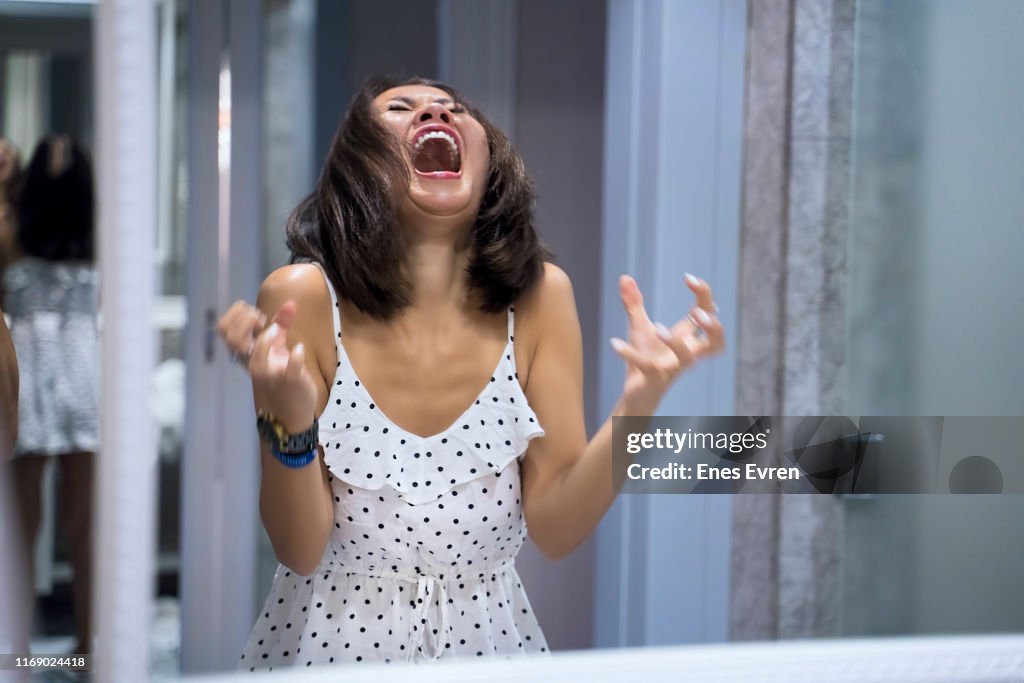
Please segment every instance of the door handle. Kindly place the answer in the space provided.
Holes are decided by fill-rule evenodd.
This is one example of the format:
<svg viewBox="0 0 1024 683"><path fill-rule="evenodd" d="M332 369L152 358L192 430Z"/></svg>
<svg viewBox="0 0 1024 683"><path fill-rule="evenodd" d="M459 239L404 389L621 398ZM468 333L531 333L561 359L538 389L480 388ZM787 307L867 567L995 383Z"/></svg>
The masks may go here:
<svg viewBox="0 0 1024 683"><path fill-rule="evenodd" d="M212 308L207 308L205 318L205 348L204 355L206 363L213 363L217 337L216 322L216 310Z"/></svg>

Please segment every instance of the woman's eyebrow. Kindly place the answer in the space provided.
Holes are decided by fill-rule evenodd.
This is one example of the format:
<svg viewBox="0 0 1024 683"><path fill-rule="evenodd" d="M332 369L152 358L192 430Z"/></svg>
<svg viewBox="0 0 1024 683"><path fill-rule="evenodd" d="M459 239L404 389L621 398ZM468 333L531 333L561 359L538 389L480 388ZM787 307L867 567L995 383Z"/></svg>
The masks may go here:
<svg viewBox="0 0 1024 683"><path fill-rule="evenodd" d="M400 101L406 104L411 107L416 105L416 100L412 98L405 96L397 96L390 99L393 101ZM451 104L452 100L448 98L442 97L438 97L434 101L439 104Z"/></svg>

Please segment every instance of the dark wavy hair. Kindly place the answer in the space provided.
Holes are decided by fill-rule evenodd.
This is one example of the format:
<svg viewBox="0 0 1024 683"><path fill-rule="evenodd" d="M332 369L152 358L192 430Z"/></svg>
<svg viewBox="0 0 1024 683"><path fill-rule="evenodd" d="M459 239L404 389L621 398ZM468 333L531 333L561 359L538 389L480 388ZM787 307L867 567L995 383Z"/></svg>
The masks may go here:
<svg viewBox="0 0 1024 683"><path fill-rule="evenodd" d="M411 180L400 145L373 109L373 98L389 89L404 85L425 85L443 90L481 124L486 133L490 155L489 179L472 232L472 255L467 269L471 287L480 297L482 311L501 312L540 280L544 262L553 256L541 242L533 224L534 190L523 163L506 136L452 87L429 79L414 77L374 77L363 83L335 135L314 191L291 213L286 230L292 263L319 261L341 297L348 299L362 312L384 321L411 303L411 285L405 274L405 245L395 217Z"/></svg>
<svg viewBox="0 0 1024 683"><path fill-rule="evenodd" d="M18 214L18 226L17 233L19 245L28 255L52 261L79 260L92 261L94 257L94 238L95 206L93 170L88 156L78 144L65 136L50 135L38 143L24 174L16 202ZM61 154L55 166L51 166L51 153ZM54 153L53 148L62 137L61 147Z"/></svg>

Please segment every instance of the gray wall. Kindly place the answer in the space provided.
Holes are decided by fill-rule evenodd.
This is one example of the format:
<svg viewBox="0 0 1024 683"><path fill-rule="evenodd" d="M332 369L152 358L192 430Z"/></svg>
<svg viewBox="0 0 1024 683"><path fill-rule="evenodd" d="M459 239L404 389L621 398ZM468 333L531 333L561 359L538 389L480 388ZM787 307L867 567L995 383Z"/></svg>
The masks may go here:
<svg viewBox="0 0 1024 683"><path fill-rule="evenodd" d="M515 142L539 191L535 217L543 239L556 253L556 263L566 271L573 283L584 340L584 396L589 435L599 427L605 416L597 414L597 379L600 339L599 330L602 239L601 234L601 202L603 165L605 4L588 0L522 0L518 3L517 98ZM517 564L552 649L575 649L591 647L594 594L594 539L557 564L544 559L530 543L525 547Z"/></svg>
<svg viewBox="0 0 1024 683"><path fill-rule="evenodd" d="M598 327L601 242L601 190L603 162L605 13L603 4L585 0L564 0L554 3L543 0L523 0L519 2L516 128L516 145L537 185L536 219L543 238L556 254L556 260L573 281L584 336L585 378L597 378ZM589 430L599 427L605 416L597 414L596 390L585 394Z"/></svg>
<svg viewBox="0 0 1024 683"><path fill-rule="evenodd" d="M316 10L316 111L315 160L319 169L334 133L355 92L364 79L372 75L399 73L429 77L437 77L437 47L436 2L393 0L356 1L350 0L318 0Z"/></svg>
<svg viewBox="0 0 1024 683"><path fill-rule="evenodd" d="M287 263L289 254L284 240L284 226L293 209L312 189L318 173L317 166L324 151L314 145L316 135L316 116L314 88L316 83L315 40L317 23L316 0L270 0L264 4L263 90L263 137L265 168L263 174L264 217L265 225L265 272L269 272Z"/></svg>

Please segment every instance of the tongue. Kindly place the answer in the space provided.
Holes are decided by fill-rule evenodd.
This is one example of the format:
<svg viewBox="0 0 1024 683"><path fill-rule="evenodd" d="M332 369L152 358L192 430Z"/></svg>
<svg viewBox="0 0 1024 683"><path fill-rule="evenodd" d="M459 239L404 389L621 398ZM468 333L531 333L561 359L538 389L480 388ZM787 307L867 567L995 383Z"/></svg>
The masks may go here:
<svg viewBox="0 0 1024 683"><path fill-rule="evenodd" d="M454 171L451 160L449 144L442 140L431 139L425 142L415 156L414 163L416 170L426 173L438 171Z"/></svg>

